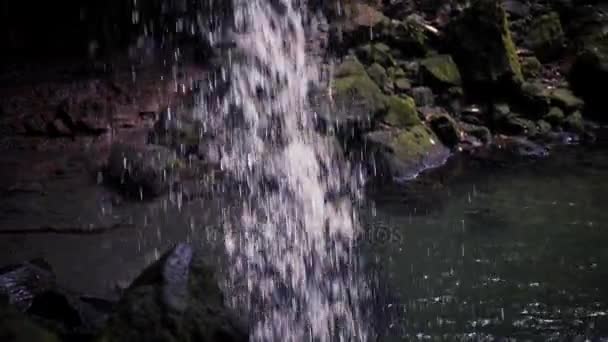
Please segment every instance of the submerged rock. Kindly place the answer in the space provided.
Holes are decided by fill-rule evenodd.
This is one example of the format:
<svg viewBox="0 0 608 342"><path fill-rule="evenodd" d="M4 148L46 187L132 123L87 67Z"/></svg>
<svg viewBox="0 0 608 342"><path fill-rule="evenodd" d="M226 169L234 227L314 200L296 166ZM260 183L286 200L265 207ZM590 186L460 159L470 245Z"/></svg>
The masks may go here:
<svg viewBox="0 0 608 342"><path fill-rule="evenodd" d="M106 178L118 186L120 190L128 194L142 198L159 196L168 191L173 181L172 178L173 172L180 167L181 163L175 152L164 146L152 145L135 146L126 144L117 143L112 146L109 158L105 168L105 172Z"/></svg>
<svg viewBox="0 0 608 342"><path fill-rule="evenodd" d="M520 84L523 80L521 68L514 43L512 39L506 14L499 2L492 0L475 0L461 15L450 22L446 29L446 38L448 44L465 80L474 85L481 87L488 86L501 89L512 89L514 85Z"/></svg>
<svg viewBox="0 0 608 342"><path fill-rule="evenodd" d="M422 125L418 125L405 129L400 129L376 131L366 134L365 139L367 152L373 164L375 170L390 177L395 180L402 181L414 178L422 171L442 165L446 161L450 154L449 149L442 145L432 131Z"/></svg>
<svg viewBox="0 0 608 342"><path fill-rule="evenodd" d="M430 126L438 137L442 143L449 147L453 147L457 145L461 139L461 133L457 123L454 119L447 114L439 114L441 115L436 115L430 118Z"/></svg>
<svg viewBox="0 0 608 342"><path fill-rule="evenodd" d="M189 341L230 342L248 341L248 332L225 306L223 297L213 272L204 262L201 256L188 245L179 244L146 269L129 287L118 305L117 311L111 318L99 342L146 342L151 341L166 342Z"/></svg>

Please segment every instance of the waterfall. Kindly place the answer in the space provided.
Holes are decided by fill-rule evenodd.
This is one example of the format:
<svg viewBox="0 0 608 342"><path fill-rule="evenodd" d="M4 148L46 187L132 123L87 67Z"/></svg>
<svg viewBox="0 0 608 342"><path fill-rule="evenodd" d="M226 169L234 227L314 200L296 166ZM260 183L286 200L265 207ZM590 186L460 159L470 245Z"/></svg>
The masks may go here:
<svg viewBox="0 0 608 342"><path fill-rule="evenodd" d="M308 103L309 84L319 80L317 63L307 55L306 10L301 0L234 0L234 39L236 47L225 56L226 64L219 76L228 87L227 93L213 104L207 103L205 108L216 107L216 112L208 126L220 142L218 146L222 169L235 178L242 187L239 207L242 213L238 219L226 218L225 245L229 259L228 282L234 308L247 307L252 313L252 341L363 341L367 339L359 304L367 290L357 278L357 263L353 250L358 224L351 198L332 195L354 187L357 182L351 175L350 167L336 146L334 138L321 135L314 130L314 114Z"/></svg>

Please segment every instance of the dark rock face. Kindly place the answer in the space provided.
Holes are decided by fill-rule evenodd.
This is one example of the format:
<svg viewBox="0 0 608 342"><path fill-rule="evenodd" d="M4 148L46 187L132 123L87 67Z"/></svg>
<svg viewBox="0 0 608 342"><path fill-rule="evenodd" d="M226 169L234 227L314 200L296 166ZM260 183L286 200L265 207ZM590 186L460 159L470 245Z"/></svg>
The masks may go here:
<svg viewBox="0 0 608 342"><path fill-rule="evenodd" d="M172 183L172 174L180 165L175 152L163 146L151 145L135 146L117 143L113 145L110 154L105 170L106 178L118 186L121 191L139 198L159 196L168 191Z"/></svg>
<svg viewBox="0 0 608 342"><path fill-rule="evenodd" d="M231 342L248 341L248 332L224 306L224 300L213 273L192 248L184 243L175 247L148 268L131 284L118 306L117 312L111 318L100 341L116 342L127 341L131 342L146 341L170 342L179 341L216 341Z"/></svg>

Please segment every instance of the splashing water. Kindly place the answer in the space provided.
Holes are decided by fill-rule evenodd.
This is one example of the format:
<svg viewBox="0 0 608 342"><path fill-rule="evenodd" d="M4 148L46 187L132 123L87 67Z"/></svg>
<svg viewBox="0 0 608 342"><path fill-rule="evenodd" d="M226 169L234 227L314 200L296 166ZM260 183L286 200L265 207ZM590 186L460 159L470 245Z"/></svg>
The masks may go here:
<svg viewBox="0 0 608 342"><path fill-rule="evenodd" d="M331 194L352 188L353 180L347 163L343 160L329 137L323 137L313 129L314 114L307 102L309 83L318 80L317 69L306 56L305 12L301 0L235 0L234 21L236 48L229 55L230 63L221 73L229 86L228 94L219 101L219 113L212 124L220 137L221 167L243 184L241 217L235 221L227 219L225 243L230 261L229 281L233 296L232 305L239 308L244 306L253 312L252 341L363 341L367 339L359 306L366 290L356 278L357 263L352 251L358 223L350 198L335 199Z"/></svg>

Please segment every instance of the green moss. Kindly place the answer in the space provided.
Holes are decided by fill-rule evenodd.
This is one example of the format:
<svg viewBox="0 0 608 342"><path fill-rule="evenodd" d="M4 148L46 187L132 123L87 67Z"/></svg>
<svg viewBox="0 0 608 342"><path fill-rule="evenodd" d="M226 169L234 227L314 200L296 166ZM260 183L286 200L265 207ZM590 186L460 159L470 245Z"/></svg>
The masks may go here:
<svg viewBox="0 0 608 342"><path fill-rule="evenodd" d="M338 78L334 80L333 85L334 101L340 106L348 108L353 106L363 110L367 116L373 116L382 113L386 108L386 97L370 77L366 75L360 76L353 76Z"/></svg>
<svg viewBox="0 0 608 342"><path fill-rule="evenodd" d="M430 78L432 83L434 83L451 86L458 86L462 84L460 71L450 55L438 55L436 56L427 58L421 61L420 65L425 73L425 77Z"/></svg>
<svg viewBox="0 0 608 342"><path fill-rule="evenodd" d="M543 118L546 121L552 125L557 127L562 125L564 121L565 117L564 112L558 107L552 107L549 111Z"/></svg>
<svg viewBox="0 0 608 342"><path fill-rule="evenodd" d="M341 77L363 75L366 73L365 68L355 56L346 56L343 61L336 69L334 75L336 77Z"/></svg>
<svg viewBox="0 0 608 342"><path fill-rule="evenodd" d="M387 86L389 82L389 78L386 71L380 64L376 63L373 63L367 70L367 72L370 78L381 88L383 88Z"/></svg>
<svg viewBox="0 0 608 342"><path fill-rule="evenodd" d="M432 132L428 128L421 124L420 125L416 125L400 132L393 140L391 144L395 154L400 160L414 160L423 158L438 142L438 140Z"/></svg>
<svg viewBox="0 0 608 342"><path fill-rule="evenodd" d="M357 48L356 51L357 56L365 63L369 65L376 63L380 64L382 66L387 67L396 66L396 62L390 52L390 48L386 44L380 43L368 43Z"/></svg>
<svg viewBox="0 0 608 342"><path fill-rule="evenodd" d="M414 99L410 97L402 98L395 96L388 97L388 112L383 121L392 126L399 127L407 127L421 124Z"/></svg>
<svg viewBox="0 0 608 342"><path fill-rule="evenodd" d="M423 56L426 55L429 49L428 44L429 40L426 29L413 17L411 16L402 21L394 20L389 22L385 27L382 33L393 45L399 48L404 56L413 57Z"/></svg>
<svg viewBox="0 0 608 342"><path fill-rule="evenodd" d="M513 75L513 80L517 83L522 83L524 79L521 67L517 53L517 49L513 41L512 36L510 31L507 17L504 13L504 10L501 9L503 13L502 18L502 39L506 54L509 64L509 68Z"/></svg>
<svg viewBox="0 0 608 342"><path fill-rule="evenodd" d="M531 24L531 27L528 35L526 39L526 43L542 60L550 59L558 54L564 43L564 33L558 13L553 12L536 18Z"/></svg>
<svg viewBox="0 0 608 342"><path fill-rule="evenodd" d="M540 62L537 58L532 56L533 57L524 57L521 61L522 72L524 77L529 78L535 78L539 76L542 68L542 64Z"/></svg>
<svg viewBox="0 0 608 342"><path fill-rule="evenodd" d="M396 78L394 82L394 87L397 92L404 92L410 90L412 87L412 85L410 81L406 78Z"/></svg>
<svg viewBox="0 0 608 342"><path fill-rule="evenodd" d="M552 91L550 95L551 103L561 108L565 111L569 112L570 111L574 111L580 109L584 106L584 101L574 95L569 89L561 88L557 88Z"/></svg>

